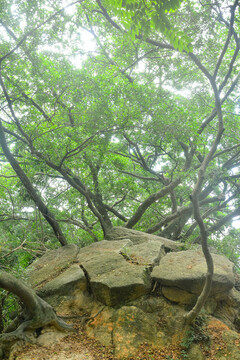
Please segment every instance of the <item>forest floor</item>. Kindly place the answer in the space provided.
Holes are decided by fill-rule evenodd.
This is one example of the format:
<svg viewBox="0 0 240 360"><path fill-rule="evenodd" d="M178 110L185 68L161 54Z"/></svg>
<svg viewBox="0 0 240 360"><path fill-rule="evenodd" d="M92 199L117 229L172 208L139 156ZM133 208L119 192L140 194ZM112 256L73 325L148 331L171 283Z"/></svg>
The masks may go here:
<svg viewBox="0 0 240 360"><path fill-rule="evenodd" d="M65 337L58 342L50 346L28 345L23 348L18 352L14 352L14 355L9 359L24 360L97 360L120 360L113 355L113 348L105 347L95 340L89 338L85 333L84 329L80 324L76 323L75 326L76 331L75 333ZM153 349L146 344L142 344L139 349L139 352L132 358L128 358L128 360L150 360L179 359L181 348L178 344L170 346L163 349Z"/></svg>

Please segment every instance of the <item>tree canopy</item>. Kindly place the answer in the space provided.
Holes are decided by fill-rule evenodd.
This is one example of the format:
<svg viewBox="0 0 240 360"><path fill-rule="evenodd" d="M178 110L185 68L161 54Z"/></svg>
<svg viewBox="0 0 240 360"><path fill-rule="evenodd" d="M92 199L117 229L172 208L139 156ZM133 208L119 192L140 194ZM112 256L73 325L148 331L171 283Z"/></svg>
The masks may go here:
<svg viewBox="0 0 240 360"><path fill-rule="evenodd" d="M10 2L2 0L0 10L1 41L0 46L0 193L1 263L4 269L14 268L18 272L28 264L31 259L49 248L74 242L81 246L92 241L98 241L114 226L133 228L190 244L202 243L204 254L208 258L207 239L238 264L239 242L239 231L235 225L240 218L239 178L240 152L239 89L240 67L239 53L240 45L240 20L238 0L210 1L151 0L41 1L35 0ZM3 289L8 278L6 274L0 279ZM212 275L213 269L210 258L208 272Z"/></svg>

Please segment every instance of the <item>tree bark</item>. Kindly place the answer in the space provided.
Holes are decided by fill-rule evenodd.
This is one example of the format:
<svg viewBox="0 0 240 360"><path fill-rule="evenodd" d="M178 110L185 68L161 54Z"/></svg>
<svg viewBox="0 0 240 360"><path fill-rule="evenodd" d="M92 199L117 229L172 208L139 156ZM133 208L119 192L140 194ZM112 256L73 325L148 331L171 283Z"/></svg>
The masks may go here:
<svg viewBox="0 0 240 360"><path fill-rule="evenodd" d="M186 323L192 323L199 314L211 290L213 273L214 273L214 269L213 260L210 252L208 248L207 233L204 225L203 220L200 214L199 206L196 194L195 192L191 198L193 204L194 210L194 217L197 222L200 229L201 237L202 250L205 257L206 262L207 266L207 272L203 289L195 305L192 309L185 317Z"/></svg>
<svg viewBox="0 0 240 360"><path fill-rule="evenodd" d="M168 185L159 191L155 193L150 195L138 208L136 212L132 217L125 225L126 228L132 228L141 218L145 212L149 207L151 205L158 200L171 192L176 186L180 184L181 180L178 178L174 180Z"/></svg>
<svg viewBox="0 0 240 360"><path fill-rule="evenodd" d="M39 297L36 294L31 288L22 282L22 281L3 271L0 271L0 287L12 293L20 298L21 302L25 304L26 310L25 321L15 330L9 333L5 333L0 336L0 358L8 355L11 349L15 342L21 340L28 341L27 337L24 333L25 330L35 330L41 327L48 325L52 325L61 330L72 330L73 328L62 320L58 318L53 308L47 303Z"/></svg>
<svg viewBox="0 0 240 360"><path fill-rule="evenodd" d="M199 196L202 188L207 167L213 158L218 146L224 131L222 111L220 98L218 89L214 78L202 64L199 60L193 53L189 53L189 56L209 81L213 90L215 99L215 106L217 111L218 119L218 130L215 138L208 152L203 160L200 168L198 172L198 176L192 194L190 198L192 202L194 211L194 217L198 225L200 230L202 250L206 261L207 267L207 272L204 286L202 291L198 298L196 303L192 310L186 314L185 319L187 323L192 323L199 314L211 290L214 267L213 260L210 252L208 248L208 237L206 229L204 224L203 219L200 213L199 204Z"/></svg>

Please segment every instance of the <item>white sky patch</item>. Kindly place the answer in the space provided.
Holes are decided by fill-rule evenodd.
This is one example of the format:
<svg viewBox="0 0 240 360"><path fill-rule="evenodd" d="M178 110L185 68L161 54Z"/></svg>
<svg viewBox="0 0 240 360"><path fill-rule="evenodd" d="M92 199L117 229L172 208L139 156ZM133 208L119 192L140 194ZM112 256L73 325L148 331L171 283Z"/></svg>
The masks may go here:
<svg viewBox="0 0 240 360"><path fill-rule="evenodd" d="M23 207L21 211L27 213L33 213L35 210L35 208L31 207Z"/></svg>
<svg viewBox="0 0 240 360"><path fill-rule="evenodd" d="M92 34L85 30L82 30L81 39L81 45L83 52L84 50L85 55L79 54L73 54L69 59L73 65L77 68L81 68L81 66L84 60L86 60L89 53L96 51L96 45L95 40Z"/></svg>
<svg viewBox="0 0 240 360"><path fill-rule="evenodd" d="M240 229L240 219L239 218L235 220L233 220L232 225L234 228L239 229Z"/></svg>

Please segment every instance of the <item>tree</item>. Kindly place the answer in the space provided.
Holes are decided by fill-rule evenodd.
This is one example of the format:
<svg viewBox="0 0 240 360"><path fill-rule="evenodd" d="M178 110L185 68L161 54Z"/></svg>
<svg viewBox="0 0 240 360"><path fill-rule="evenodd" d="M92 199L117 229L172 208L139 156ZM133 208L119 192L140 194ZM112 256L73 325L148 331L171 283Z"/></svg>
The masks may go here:
<svg viewBox="0 0 240 360"><path fill-rule="evenodd" d="M75 1L62 8L60 2L21 2L15 0L13 4L4 3L1 12L2 42L0 46L1 123L0 140L2 148L1 185L9 191L1 207L3 223L17 218L21 221L33 221L31 213L26 216L21 214L25 197L27 207L34 203L52 228L61 246L72 240L67 231L76 226L81 237L84 231L95 241L115 226L137 227L142 230L184 242L201 243L209 265L204 300L210 290L213 267L207 244L207 237L212 237L230 227L233 219L239 218L239 157L240 153L238 92L239 88L239 1L183 1L150 1L141 2ZM7 213L6 208L15 203L20 204L18 214ZM95 45L91 49L82 45L87 33ZM25 196L20 200L16 189L21 189ZM189 321L198 314L194 309ZM11 186L16 175L13 193Z"/></svg>
<svg viewBox="0 0 240 360"><path fill-rule="evenodd" d="M53 308L43 300L37 296L33 290L21 281L17 279L11 275L3 271L0 271L0 286L18 296L22 302L26 307L23 317L25 321L21 323L21 325L11 332L9 332L0 336L0 358L7 355L10 347L10 344L15 342L20 339L25 341L27 337L24 333L25 330L34 330L43 327L47 325L53 325L57 328L61 330L72 330L72 327L64 322L62 319L58 318Z"/></svg>

